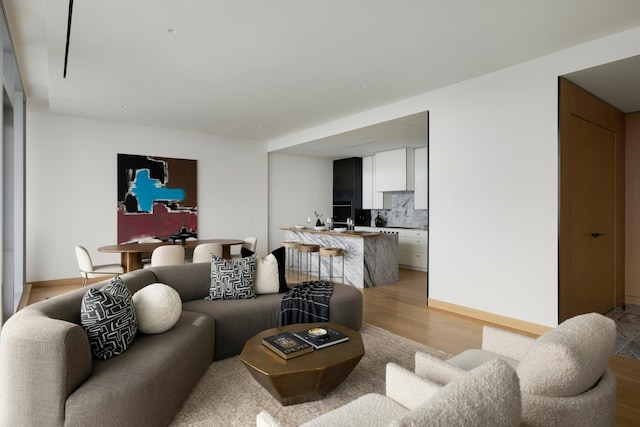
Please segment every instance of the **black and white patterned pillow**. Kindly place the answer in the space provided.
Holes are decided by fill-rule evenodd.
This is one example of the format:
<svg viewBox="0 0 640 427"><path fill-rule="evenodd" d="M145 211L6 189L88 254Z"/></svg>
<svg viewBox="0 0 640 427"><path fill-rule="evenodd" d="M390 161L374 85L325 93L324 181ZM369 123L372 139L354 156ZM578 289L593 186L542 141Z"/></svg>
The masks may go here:
<svg viewBox="0 0 640 427"><path fill-rule="evenodd" d="M137 320L131 294L121 278L115 277L111 282L100 289L91 288L85 294L82 300L81 313L81 324L87 334L93 356L99 359L105 360L124 352L132 342L137 332Z"/></svg>
<svg viewBox="0 0 640 427"><path fill-rule="evenodd" d="M217 256L212 254L210 294L205 298L210 300L225 299L250 299L255 298L255 293L253 283L255 275L256 265L256 259L255 254L249 257L226 260Z"/></svg>

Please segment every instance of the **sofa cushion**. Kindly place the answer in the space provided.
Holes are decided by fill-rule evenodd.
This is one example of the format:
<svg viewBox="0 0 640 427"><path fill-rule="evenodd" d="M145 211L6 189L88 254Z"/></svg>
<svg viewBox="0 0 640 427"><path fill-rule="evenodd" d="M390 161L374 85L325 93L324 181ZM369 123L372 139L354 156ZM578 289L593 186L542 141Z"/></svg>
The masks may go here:
<svg viewBox="0 0 640 427"><path fill-rule="evenodd" d="M108 360L94 360L92 374L82 385L68 396L65 407L65 419L58 425L83 426L100 425L123 426L168 426L211 363L214 347L215 325L213 319L199 314L183 311L177 323L168 331L162 334L139 334L126 352Z"/></svg>
<svg viewBox="0 0 640 427"><path fill-rule="evenodd" d="M536 339L518 365L517 372L521 382L522 391L536 395L563 397L573 396L583 393L594 385L602 375L615 348L616 326L613 320L596 313L589 313L568 319L555 328Z"/></svg>
<svg viewBox="0 0 640 427"><path fill-rule="evenodd" d="M143 333L148 334L155 334L165 332L174 326L180 316L182 309L182 303L179 294L172 288L164 284L158 283L153 283L143 288L134 294L132 298L135 309L138 322L138 330Z"/></svg>
<svg viewBox="0 0 640 427"><path fill-rule="evenodd" d="M183 312L190 311L208 315L215 320L215 359L220 359L239 354L247 340L259 332L271 328L277 327L280 314L280 306L282 295L278 294L264 294L253 299L243 300L217 300L211 301L203 299L183 303Z"/></svg>
<svg viewBox="0 0 640 427"><path fill-rule="evenodd" d="M255 275L256 258L255 255L248 257L229 260L224 259L212 254L210 294L205 298L210 300L225 299L250 299L255 298L255 293L253 283Z"/></svg>
<svg viewBox="0 0 640 427"><path fill-rule="evenodd" d="M101 289L90 288L83 297L81 305L81 324L87 334L93 356L99 359L105 360L124 352L132 342L137 332L137 319L130 292L120 277L116 277Z"/></svg>
<svg viewBox="0 0 640 427"><path fill-rule="evenodd" d="M165 284L176 290L179 294L183 302L203 299L209 294L211 281L211 267L210 263L190 263L181 265L152 267L147 269L142 269L127 273L123 277L126 283L129 287L129 281L127 276L140 271L148 271L152 273L153 278L146 281L145 285L156 282ZM144 286L140 286L137 290Z"/></svg>
<svg viewBox="0 0 640 427"><path fill-rule="evenodd" d="M282 246L283 247L278 248L271 252L271 254L277 262L277 270L279 286L277 292L284 293L289 290L286 280L286 263L285 259L286 255L286 248ZM254 252L250 250L243 247L241 250L241 256L246 257L250 256L254 254ZM257 265L257 271L259 268ZM256 290L257 293L261 293L259 292Z"/></svg>

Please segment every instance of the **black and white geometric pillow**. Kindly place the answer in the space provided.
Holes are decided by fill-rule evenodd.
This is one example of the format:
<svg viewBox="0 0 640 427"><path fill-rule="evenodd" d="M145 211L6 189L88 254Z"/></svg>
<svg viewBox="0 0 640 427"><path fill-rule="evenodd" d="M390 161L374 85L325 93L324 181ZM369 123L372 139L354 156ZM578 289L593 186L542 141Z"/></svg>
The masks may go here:
<svg viewBox="0 0 640 427"><path fill-rule="evenodd" d="M137 332L137 319L130 292L120 277L115 277L111 282L100 289L89 289L82 299L81 314L81 324L87 334L93 356L97 358L105 360L124 352L132 342Z"/></svg>
<svg viewBox="0 0 640 427"><path fill-rule="evenodd" d="M213 300L222 299L250 299L255 298L255 293L253 283L255 275L256 261L255 254L249 257L226 260L217 256L212 254L210 293L205 299Z"/></svg>

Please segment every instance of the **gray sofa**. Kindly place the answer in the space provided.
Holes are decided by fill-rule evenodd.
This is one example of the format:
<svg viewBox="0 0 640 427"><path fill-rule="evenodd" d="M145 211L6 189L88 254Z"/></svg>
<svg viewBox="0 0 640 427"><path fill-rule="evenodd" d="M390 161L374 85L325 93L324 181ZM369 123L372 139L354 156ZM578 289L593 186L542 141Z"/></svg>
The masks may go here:
<svg viewBox="0 0 640 427"><path fill-rule="evenodd" d="M246 340L262 330L278 326L282 294L264 294L250 300L203 300L209 293L210 263L193 264L136 270L121 276L132 294L149 284L159 282L173 287L179 294L183 303L183 311L176 325L167 332L154 335L138 334L127 351L106 361L92 358L86 333L80 325L81 300L87 289L80 289L27 307L17 313L4 324L0 338L0 425L5 426L157 426L169 424L212 361L239 354ZM330 302L330 321L359 331L362 321L362 294L358 289L336 283ZM107 282L102 282L92 286L101 287Z"/></svg>

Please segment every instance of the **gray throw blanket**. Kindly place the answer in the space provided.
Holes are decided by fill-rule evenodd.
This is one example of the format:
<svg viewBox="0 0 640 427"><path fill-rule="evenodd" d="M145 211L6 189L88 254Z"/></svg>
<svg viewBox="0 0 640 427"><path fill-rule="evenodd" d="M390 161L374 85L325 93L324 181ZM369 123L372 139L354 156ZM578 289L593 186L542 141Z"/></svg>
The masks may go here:
<svg viewBox="0 0 640 427"><path fill-rule="evenodd" d="M328 322L329 318L329 303L333 288L333 283L328 281L310 281L308 282L303 282L291 289L283 296L281 304L281 314L280 323L282 327L290 324L301 323Z"/></svg>

